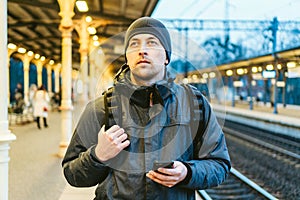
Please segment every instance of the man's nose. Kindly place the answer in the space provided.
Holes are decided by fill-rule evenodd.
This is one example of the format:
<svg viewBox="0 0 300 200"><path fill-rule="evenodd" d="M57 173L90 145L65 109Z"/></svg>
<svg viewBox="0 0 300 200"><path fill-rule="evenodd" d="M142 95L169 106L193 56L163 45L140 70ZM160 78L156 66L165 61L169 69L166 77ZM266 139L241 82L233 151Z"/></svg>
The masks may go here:
<svg viewBox="0 0 300 200"><path fill-rule="evenodd" d="M148 55L149 54L145 51L139 51L139 55L142 56Z"/></svg>
<svg viewBox="0 0 300 200"><path fill-rule="evenodd" d="M148 50L146 43L142 43L140 46L139 51L139 55L147 55L148 53L147 52L147 48Z"/></svg>

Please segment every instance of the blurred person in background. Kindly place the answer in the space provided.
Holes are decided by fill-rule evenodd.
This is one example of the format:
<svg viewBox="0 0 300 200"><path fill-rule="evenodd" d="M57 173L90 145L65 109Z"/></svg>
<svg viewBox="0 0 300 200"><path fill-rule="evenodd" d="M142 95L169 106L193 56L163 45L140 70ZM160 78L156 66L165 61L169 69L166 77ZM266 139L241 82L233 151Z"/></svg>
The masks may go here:
<svg viewBox="0 0 300 200"><path fill-rule="evenodd" d="M13 106L13 112L19 114L23 113L25 106L25 102L21 93L17 92L15 95L15 104Z"/></svg>
<svg viewBox="0 0 300 200"><path fill-rule="evenodd" d="M44 127L47 128L48 126L47 120L49 107L49 103L50 99L48 94L43 84L42 86L40 86L34 95L33 102L34 100L33 113L33 114L36 119L38 129L41 129L40 120L40 118L43 118Z"/></svg>
<svg viewBox="0 0 300 200"><path fill-rule="evenodd" d="M29 103L28 107L30 108L30 112L34 113L33 112L34 98L34 97L37 90L37 88L36 84L31 84L29 90L29 100L28 104Z"/></svg>
<svg viewBox="0 0 300 200"><path fill-rule="evenodd" d="M22 84L21 83L17 83L15 90L14 89L13 99L14 103L16 101L16 97L20 97L21 94L22 98L23 98L23 93L24 93Z"/></svg>

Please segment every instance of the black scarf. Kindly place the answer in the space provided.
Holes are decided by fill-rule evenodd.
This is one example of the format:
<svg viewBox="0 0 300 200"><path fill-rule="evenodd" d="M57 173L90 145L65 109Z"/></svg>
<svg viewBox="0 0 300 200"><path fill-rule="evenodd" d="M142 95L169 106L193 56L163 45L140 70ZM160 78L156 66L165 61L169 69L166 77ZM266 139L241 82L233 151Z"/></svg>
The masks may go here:
<svg viewBox="0 0 300 200"><path fill-rule="evenodd" d="M151 86L143 86L136 89L132 94L130 98L130 104L135 104L143 108L149 108L150 106L150 100L152 97L152 101L153 105L155 104L159 104L164 105L163 100L155 84Z"/></svg>

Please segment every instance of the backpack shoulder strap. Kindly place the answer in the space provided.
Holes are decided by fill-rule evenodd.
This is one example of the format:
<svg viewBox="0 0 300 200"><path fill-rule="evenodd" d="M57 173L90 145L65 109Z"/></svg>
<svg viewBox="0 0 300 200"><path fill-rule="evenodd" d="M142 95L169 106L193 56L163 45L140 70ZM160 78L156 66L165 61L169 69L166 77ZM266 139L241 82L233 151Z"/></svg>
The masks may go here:
<svg viewBox="0 0 300 200"><path fill-rule="evenodd" d="M189 84L182 84L182 85L186 90L190 100L190 105L192 106L191 113L191 129L196 136L195 137L194 144L196 148L194 149L200 149L201 146L203 141L203 137L202 137L204 133L208 123L210 115L210 107L206 99L205 98L197 88Z"/></svg>
<svg viewBox="0 0 300 200"><path fill-rule="evenodd" d="M113 87L112 87L107 90L108 91L103 92L104 100L104 107L105 113L104 118L105 130L109 129L111 127L116 124L120 126L122 126L122 117L121 112L122 114L122 109L120 100L120 96L115 92L115 88Z"/></svg>

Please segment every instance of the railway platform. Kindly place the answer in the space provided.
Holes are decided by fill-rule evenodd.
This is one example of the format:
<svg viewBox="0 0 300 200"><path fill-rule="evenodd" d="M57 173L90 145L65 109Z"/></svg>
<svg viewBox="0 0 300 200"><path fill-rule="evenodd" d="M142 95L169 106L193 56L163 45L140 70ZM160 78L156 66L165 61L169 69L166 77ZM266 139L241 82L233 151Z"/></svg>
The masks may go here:
<svg viewBox="0 0 300 200"><path fill-rule="evenodd" d="M24 123L11 123L9 129L16 135L17 139L10 144L10 149L9 154L10 158L9 167L9 199L12 200L28 199L33 200L91 200L94 196L94 188L74 188L67 183L63 175L61 164L62 158L58 157L60 139L61 121L61 116L60 112L54 111L49 111L48 120L49 127L47 128L38 129L36 123L32 121ZM83 107L81 104L74 104L73 121L74 126L78 120Z"/></svg>
<svg viewBox="0 0 300 200"><path fill-rule="evenodd" d="M274 108L269 104L265 104L262 102L253 104L253 108L251 111L248 102L236 102L234 107L232 107L231 102L227 102L223 104L212 103L212 107L213 107L218 117L222 119L229 120L243 124L255 127L276 133L285 135L299 139L300 137L300 106L288 105L285 108L282 104L278 104L277 108L278 114L273 113Z"/></svg>
<svg viewBox="0 0 300 200"><path fill-rule="evenodd" d="M27 199L34 200L85 200L93 199L95 187L87 188L75 188L69 185L63 177L61 165L61 159L57 155L59 148L61 124L61 114L56 111L50 111L48 119L49 127L39 130L34 122L23 124L10 124L10 130L17 136L17 140L11 143L9 169L9 200ZM226 112L226 118L234 113L238 113L239 115L250 116L254 118L263 118L276 124L277 122L294 124L294 126L299 126L300 112L300 107L292 107L288 106L285 108L278 106L278 114L273 114L271 107L260 105L254 105L254 110L249 110L248 104L238 103L233 108L229 104L225 106ZM76 124L84 105L76 104L74 106L73 123ZM224 106L213 104L215 110L222 110ZM197 199L201 199L198 195Z"/></svg>

